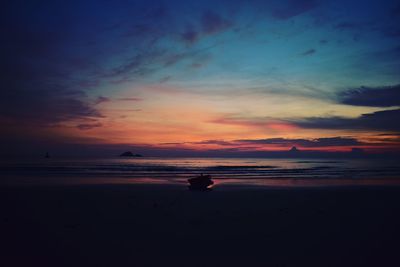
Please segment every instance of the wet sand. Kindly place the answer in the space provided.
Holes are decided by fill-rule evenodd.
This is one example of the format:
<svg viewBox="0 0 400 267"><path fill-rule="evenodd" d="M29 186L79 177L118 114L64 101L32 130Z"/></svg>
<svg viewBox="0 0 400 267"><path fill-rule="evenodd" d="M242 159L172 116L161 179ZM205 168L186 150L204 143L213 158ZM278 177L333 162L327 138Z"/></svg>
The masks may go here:
<svg viewBox="0 0 400 267"><path fill-rule="evenodd" d="M210 192L192 192L179 185L62 185L56 186L0 186L1 228L1 266L400 266L400 256L397 255L400 247L400 187L371 186L299 187L284 188L266 187L221 186Z"/></svg>

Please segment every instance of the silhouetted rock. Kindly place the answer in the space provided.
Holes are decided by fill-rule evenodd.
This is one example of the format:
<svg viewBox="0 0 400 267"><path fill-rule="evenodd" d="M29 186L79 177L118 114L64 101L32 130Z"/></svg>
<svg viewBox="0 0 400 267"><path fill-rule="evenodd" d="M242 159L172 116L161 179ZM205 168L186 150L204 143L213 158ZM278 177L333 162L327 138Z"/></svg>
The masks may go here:
<svg viewBox="0 0 400 267"><path fill-rule="evenodd" d="M123 153L119 156L122 157L142 157L142 155L138 154L134 154L130 151L128 151Z"/></svg>
<svg viewBox="0 0 400 267"><path fill-rule="evenodd" d="M298 150L296 146L294 146L288 151L293 152L298 152L301 150Z"/></svg>
<svg viewBox="0 0 400 267"><path fill-rule="evenodd" d="M201 175L194 178L192 178L188 179L189 185L190 183L189 188L190 190L194 190L203 191L210 190L209 186L213 185L214 183L211 178L211 175L205 175L201 174Z"/></svg>

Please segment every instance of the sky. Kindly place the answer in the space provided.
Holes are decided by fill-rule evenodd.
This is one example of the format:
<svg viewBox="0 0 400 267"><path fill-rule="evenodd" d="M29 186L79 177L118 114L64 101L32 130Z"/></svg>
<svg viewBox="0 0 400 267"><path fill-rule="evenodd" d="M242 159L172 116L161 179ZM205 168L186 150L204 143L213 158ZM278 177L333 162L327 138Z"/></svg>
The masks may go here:
<svg viewBox="0 0 400 267"><path fill-rule="evenodd" d="M400 1L343 1L293 0L263 1L259 0L185 1L172 0L166 1L61 1L5 1L0 12L1 43L0 134L1 154L35 154L50 151L57 154L108 153L129 148L148 155L173 154L180 150L189 153L218 151L224 155L237 152L286 151L295 145L299 150L327 151L400 152Z"/></svg>

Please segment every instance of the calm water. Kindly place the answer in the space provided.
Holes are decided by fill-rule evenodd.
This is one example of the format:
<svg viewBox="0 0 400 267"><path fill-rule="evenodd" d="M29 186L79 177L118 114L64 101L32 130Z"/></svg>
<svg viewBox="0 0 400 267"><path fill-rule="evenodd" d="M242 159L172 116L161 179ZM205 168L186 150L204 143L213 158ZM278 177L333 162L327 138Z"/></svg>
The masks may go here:
<svg viewBox="0 0 400 267"><path fill-rule="evenodd" d="M186 184L186 180L201 173L211 174L217 186L232 184L287 186L318 185L363 184L400 184L400 167L396 160L348 159L344 160L308 159L258 159L250 158L246 159L218 158L110 158L106 159L41 159L17 161L9 160L2 160L0 167L0 184L74 184L127 183Z"/></svg>

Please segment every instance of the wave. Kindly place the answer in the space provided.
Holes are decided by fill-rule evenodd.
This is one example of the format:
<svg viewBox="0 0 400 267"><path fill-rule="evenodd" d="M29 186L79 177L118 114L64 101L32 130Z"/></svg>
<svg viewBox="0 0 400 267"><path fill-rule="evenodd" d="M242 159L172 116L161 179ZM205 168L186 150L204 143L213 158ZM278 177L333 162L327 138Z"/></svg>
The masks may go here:
<svg viewBox="0 0 400 267"><path fill-rule="evenodd" d="M212 175L214 179L268 179L297 178L306 179L333 178L337 179L346 178L355 178L359 179L375 177L400 177L400 169L396 164L390 163L368 162L315 160L311 161L281 160L272 160L262 159L258 160L222 159L157 159L135 160L105 159L101 160L58 160L31 162L10 162L0 167L0 177L26 176L33 177L87 177L126 178L139 179L143 178L166 179L185 179L203 173Z"/></svg>

